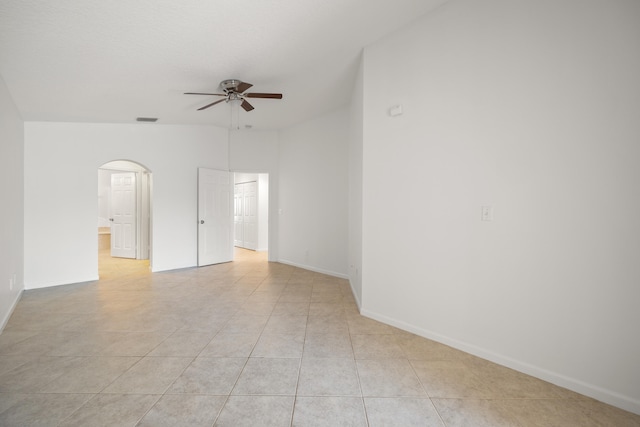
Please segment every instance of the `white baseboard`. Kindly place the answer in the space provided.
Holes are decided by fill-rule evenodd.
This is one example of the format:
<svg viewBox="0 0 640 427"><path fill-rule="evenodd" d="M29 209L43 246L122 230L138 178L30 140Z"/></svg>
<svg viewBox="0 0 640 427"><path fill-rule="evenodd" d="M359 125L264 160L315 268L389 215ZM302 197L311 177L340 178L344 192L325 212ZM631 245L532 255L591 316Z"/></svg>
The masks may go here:
<svg viewBox="0 0 640 427"><path fill-rule="evenodd" d="M31 290L47 288L52 287L63 286L82 283L87 283L97 281L99 280L99 276L96 275L85 279L85 280L70 279L61 283L56 282L44 283L25 285L25 290Z"/></svg>
<svg viewBox="0 0 640 427"><path fill-rule="evenodd" d="M345 274L332 271L319 268L312 266L296 263L292 261L281 259L277 261L283 264L289 265L307 270L332 276L344 279L348 279L348 276Z"/></svg>
<svg viewBox="0 0 640 427"><path fill-rule="evenodd" d="M362 307L360 299L355 291L354 286L353 288L353 284L350 279L349 282L349 284L354 298L359 312L360 311L362 310Z"/></svg>
<svg viewBox="0 0 640 427"><path fill-rule="evenodd" d="M622 409L640 415L640 401L600 387L564 375L495 353L486 349L427 330L403 322L365 309L361 309L362 315L423 337L449 346L501 365L532 376Z"/></svg>
<svg viewBox="0 0 640 427"><path fill-rule="evenodd" d="M24 291L24 289L22 289L16 296L16 297L12 303L7 313L5 314L0 323L0 332L1 334L14 311Z"/></svg>

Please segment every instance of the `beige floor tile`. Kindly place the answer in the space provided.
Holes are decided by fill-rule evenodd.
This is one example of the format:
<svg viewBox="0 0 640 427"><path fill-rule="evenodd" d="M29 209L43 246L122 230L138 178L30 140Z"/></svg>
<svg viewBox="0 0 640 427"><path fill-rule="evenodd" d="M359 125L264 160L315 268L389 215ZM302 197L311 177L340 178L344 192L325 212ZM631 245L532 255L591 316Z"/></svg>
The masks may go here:
<svg viewBox="0 0 640 427"><path fill-rule="evenodd" d="M341 294L339 301L314 301L313 297L311 302L310 307L309 314L312 315L319 316L344 315L344 307L341 301ZM322 295L327 295L325 294L319 294Z"/></svg>
<svg viewBox="0 0 640 427"><path fill-rule="evenodd" d="M208 427L212 426L227 399L227 396L193 395L164 395L151 409L137 425L136 427L175 427L179 426L192 427Z"/></svg>
<svg viewBox="0 0 640 427"><path fill-rule="evenodd" d="M227 334L237 334L260 333L263 329L269 319L269 316L263 315L239 315L237 314L229 320L220 331L220 333Z"/></svg>
<svg viewBox="0 0 640 427"><path fill-rule="evenodd" d="M31 357L23 355L8 355L6 356L0 356L0 376L11 371L16 368L26 363L31 360L38 356L31 356Z"/></svg>
<svg viewBox="0 0 640 427"><path fill-rule="evenodd" d="M73 320L77 315L73 313L62 313L49 310L48 307L44 307L33 311L27 316L21 316L19 315L14 318L13 317L7 322L6 329L13 331L50 331L58 328L68 322Z"/></svg>
<svg viewBox="0 0 640 427"><path fill-rule="evenodd" d="M8 346L3 346L0 350L0 355L26 355L30 356L37 355L46 355L54 349L71 341L78 335L76 333L56 330L41 332Z"/></svg>
<svg viewBox="0 0 640 427"><path fill-rule="evenodd" d="M312 334L349 334L349 327L345 317L342 313L341 315L309 315L306 331L307 335Z"/></svg>
<svg viewBox="0 0 640 427"><path fill-rule="evenodd" d="M347 319L349 327L350 333L354 335L373 334L393 334L393 329L389 326L377 321L357 315L350 315Z"/></svg>
<svg viewBox="0 0 640 427"><path fill-rule="evenodd" d="M0 354L6 354L6 349L18 343L36 335L40 332L36 331L30 331L11 329L8 324L0 335ZM11 317L13 323L19 324L21 321L17 320L13 320L15 315Z"/></svg>
<svg viewBox="0 0 640 427"><path fill-rule="evenodd" d="M361 396L360 386L354 359L316 358L303 358L301 365L297 391L297 396Z"/></svg>
<svg viewBox="0 0 640 427"><path fill-rule="evenodd" d="M94 331L77 333L73 338L62 343L50 351L47 355L52 356L100 356L104 354L106 349L110 346L119 341L123 336L123 332L104 332L97 330L92 330Z"/></svg>
<svg viewBox="0 0 640 427"><path fill-rule="evenodd" d="M296 290L290 291L288 286L283 292L279 298L278 302L282 303L286 302L301 303L310 303L311 299L311 291L300 291Z"/></svg>
<svg viewBox="0 0 640 427"><path fill-rule="evenodd" d="M103 350L103 355L114 356L145 356L173 333L171 332L121 332L115 341Z"/></svg>
<svg viewBox="0 0 640 427"><path fill-rule="evenodd" d="M498 400L451 399L431 399L447 427L461 427L465 426L484 427L523 427L517 419L514 412L504 406L504 401Z"/></svg>
<svg viewBox="0 0 640 427"><path fill-rule="evenodd" d="M290 315L274 316L272 315L266 324L263 331L264 334L287 334L303 336L305 335L308 316L294 315Z"/></svg>
<svg viewBox="0 0 640 427"><path fill-rule="evenodd" d="M465 360L473 357L473 356L440 343L408 333L403 334L396 334L396 338L398 343L403 350L406 356L410 360Z"/></svg>
<svg viewBox="0 0 640 427"><path fill-rule="evenodd" d="M64 370L63 374L58 377L41 388L39 392L48 393L99 393L141 359L138 357L79 357L74 359Z"/></svg>
<svg viewBox="0 0 640 427"><path fill-rule="evenodd" d="M267 304L271 305L271 309L274 307L283 291L272 291L258 290L261 288L257 288L252 294L248 296L244 302L244 306L256 305L261 304ZM271 315L271 310L270 309L269 312L264 314Z"/></svg>
<svg viewBox="0 0 640 427"><path fill-rule="evenodd" d="M341 284L337 283L330 280L315 280L312 286L312 293L324 293L337 294L341 294Z"/></svg>
<svg viewBox="0 0 640 427"><path fill-rule="evenodd" d="M215 334L188 332L176 332L169 337L150 352L148 355L158 357L186 357L190 356L194 357L199 355L199 354L213 338Z"/></svg>
<svg viewBox="0 0 640 427"><path fill-rule="evenodd" d="M426 398L422 399L414 398L365 398L364 401L370 427L445 427L438 413L430 400Z"/></svg>
<svg viewBox="0 0 640 427"><path fill-rule="evenodd" d="M248 301L240 307L239 313L245 313L251 315L271 315L276 303L274 299L274 302L269 301L261 302L252 302ZM268 300L271 298L263 297L264 299Z"/></svg>
<svg viewBox="0 0 640 427"><path fill-rule="evenodd" d="M294 402L294 396L230 396L222 410L215 424L216 427L254 427L258 426L269 427L287 427L291 425L291 421Z"/></svg>
<svg viewBox="0 0 640 427"><path fill-rule="evenodd" d="M276 358L301 358L304 344L304 336L299 334L269 334L263 333L256 344L251 354L251 357Z"/></svg>
<svg viewBox="0 0 640 427"><path fill-rule="evenodd" d="M233 390L232 394L237 395L295 395L298 378L300 359L254 358L250 358L243 370Z"/></svg>
<svg viewBox="0 0 640 427"><path fill-rule="evenodd" d="M96 395L60 424L60 427L84 427L89 426L93 427L134 426L147 412L161 396L155 395L139 395L131 394L127 395L109 394L99 394Z"/></svg>
<svg viewBox="0 0 640 427"><path fill-rule="evenodd" d="M504 413L510 414L521 426L540 427L554 426L563 427L578 427L601 426L608 424L612 426L622 426L625 424L618 424L610 422L601 423L597 423L588 416L588 410L580 405L580 401L563 399L510 399L496 403Z"/></svg>
<svg viewBox="0 0 640 427"><path fill-rule="evenodd" d="M305 294L310 297L312 293L313 287L312 279L302 277L302 278L292 275L287 284L284 290L283 294Z"/></svg>
<svg viewBox="0 0 640 427"><path fill-rule="evenodd" d="M489 384L481 380L465 362L457 360L438 360L434 361L410 361L422 384L430 397L445 398L491 398L494 393Z"/></svg>
<svg viewBox="0 0 640 427"><path fill-rule="evenodd" d="M31 395L23 393L5 392L0 392L0 414L1 414L8 409L22 400Z"/></svg>
<svg viewBox="0 0 640 427"><path fill-rule="evenodd" d="M261 293L265 292L271 295L278 296L283 292L285 287L286 287L286 283L274 281L267 278L257 287L255 293Z"/></svg>
<svg viewBox="0 0 640 427"><path fill-rule="evenodd" d="M354 356L350 336L346 334L311 334L306 336L304 350L303 354L305 358L349 358L353 359Z"/></svg>
<svg viewBox="0 0 640 427"><path fill-rule="evenodd" d="M249 357L261 334L255 332L246 334L236 333L223 333L221 332L213 338L210 342L201 352L199 356L202 357Z"/></svg>
<svg viewBox="0 0 640 427"><path fill-rule="evenodd" d="M397 344L395 335L353 335L352 333L351 338L354 354L356 359L392 358L405 358L401 347Z"/></svg>
<svg viewBox="0 0 640 427"><path fill-rule="evenodd" d="M411 397L425 397L427 396L415 373L408 361L401 359L376 359L372 360L356 360L363 396L368 397L398 397L402 396Z"/></svg>
<svg viewBox="0 0 640 427"><path fill-rule="evenodd" d="M358 397L297 397L295 404L292 426L309 427L342 426L367 427L367 421L364 409L362 398Z"/></svg>
<svg viewBox="0 0 640 427"><path fill-rule="evenodd" d="M217 333L227 325L232 315L231 314L217 313L210 313L202 314L200 313L195 315L184 315L180 316L179 326L177 331L188 333L200 333L212 335ZM233 314L237 312L237 309L232 309Z"/></svg>
<svg viewBox="0 0 640 427"><path fill-rule="evenodd" d="M276 316L289 315L301 315L306 316L309 314L309 310L310 304L307 302L278 302L274 307L274 309L270 315Z"/></svg>
<svg viewBox="0 0 640 427"><path fill-rule="evenodd" d="M334 293L328 292L319 292L313 291L311 296L311 300L310 300L312 304L317 303L327 303L335 305L341 306L343 302L344 298L343 294L339 291ZM343 308L340 306L340 310Z"/></svg>
<svg viewBox="0 0 640 427"><path fill-rule="evenodd" d="M487 387L489 396L496 398L562 398L575 397L576 395L567 390L544 381L502 366L477 358L464 363L465 363L470 371Z"/></svg>
<svg viewBox="0 0 640 427"><path fill-rule="evenodd" d="M640 427L640 415L631 413L615 407L590 399L582 399L577 400L578 404L591 420L593 420L595 425L623 427Z"/></svg>
<svg viewBox="0 0 640 427"><path fill-rule="evenodd" d="M234 386L246 362L247 358L209 358L199 357L194 360L175 381L166 392L170 394L199 394L228 395Z"/></svg>
<svg viewBox="0 0 640 427"><path fill-rule="evenodd" d="M72 357L52 357L42 356L31 360L24 364L0 376L0 392L20 392L33 393L38 392L44 388L47 384L64 374L66 369L79 359Z"/></svg>
<svg viewBox="0 0 640 427"><path fill-rule="evenodd" d="M5 426L18 427L22 426L27 427L40 427L49 426L53 427L57 425L88 401L93 396L90 394L31 394L20 400L5 411L0 412L0 425Z"/></svg>
<svg viewBox="0 0 640 427"><path fill-rule="evenodd" d="M103 393L130 394L162 394L183 372L186 368L193 360L193 358L159 357L145 357L140 360L125 372L111 384L103 390Z"/></svg>

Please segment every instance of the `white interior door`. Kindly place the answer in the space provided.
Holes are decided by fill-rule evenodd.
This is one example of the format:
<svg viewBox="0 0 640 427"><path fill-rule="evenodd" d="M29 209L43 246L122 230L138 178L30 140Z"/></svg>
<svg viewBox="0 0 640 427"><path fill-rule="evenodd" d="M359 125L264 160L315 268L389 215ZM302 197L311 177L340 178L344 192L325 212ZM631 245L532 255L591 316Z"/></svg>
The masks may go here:
<svg viewBox="0 0 640 427"><path fill-rule="evenodd" d="M115 257L132 258L136 258L136 237L137 233L136 220L137 216L136 207L136 174L133 172L125 172L111 174L111 256Z"/></svg>
<svg viewBox="0 0 640 427"><path fill-rule="evenodd" d="M243 184L235 184L234 187L234 245L240 247L244 246L243 245Z"/></svg>
<svg viewBox="0 0 640 427"><path fill-rule="evenodd" d="M258 245L258 223L257 182L249 182L244 184L243 185L243 236L244 243L242 247L249 249L256 250Z"/></svg>
<svg viewBox="0 0 640 427"><path fill-rule="evenodd" d="M239 183L234 185L234 229L235 233L234 242L235 246L249 249L256 250L258 246L258 187L257 182L253 182Z"/></svg>
<svg viewBox="0 0 640 427"><path fill-rule="evenodd" d="M201 266L233 261L233 203L232 182L230 172L203 168L198 168L198 265Z"/></svg>

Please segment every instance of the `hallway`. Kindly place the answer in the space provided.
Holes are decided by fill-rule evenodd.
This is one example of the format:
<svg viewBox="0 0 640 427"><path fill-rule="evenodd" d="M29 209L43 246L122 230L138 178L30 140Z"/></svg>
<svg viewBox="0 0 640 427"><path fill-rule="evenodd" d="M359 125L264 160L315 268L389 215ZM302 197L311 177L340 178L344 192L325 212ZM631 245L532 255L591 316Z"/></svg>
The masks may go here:
<svg viewBox="0 0 640 427"><path fill-rule="evenodd" d="M147 261L110 259L100 263L100 281L25 292L0 339L0 425L5 426L333 426L507 426L640 426L640 417L359 315L348 281L265 260L267 254L238 249L233 263L150 274Z"/></svg>

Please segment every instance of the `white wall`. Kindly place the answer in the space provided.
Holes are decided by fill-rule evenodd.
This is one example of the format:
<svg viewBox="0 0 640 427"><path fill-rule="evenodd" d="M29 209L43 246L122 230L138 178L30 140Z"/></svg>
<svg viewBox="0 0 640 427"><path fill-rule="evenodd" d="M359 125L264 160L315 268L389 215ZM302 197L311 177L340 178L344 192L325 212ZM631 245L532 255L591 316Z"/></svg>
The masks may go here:
<svg viewBox="0 0 640 427"><path fill-rule="evenodd" d="M316 271L341 277L347 277L348 231L348 144L349 116L347 107L285 130L280 133L278 206L280 210L278 215L279 231L279 261Z"/></svg>
<svg viewBox="0 0 640 427"><path fill-rule="evenodd" d="M3 329L24 287L23 268L24 257L23 253L24 225L23 217L24 213L23 202L24 194L23 183L24 161L24 128L22 119L1 76L0 77L0 156L2 163L0 170L0 197L2 201L0 212L0 331Z"/></svg>
<svg viewBox="0 0 640 427"><path fill-rule="evenodd" d="M349 278L353 294L359 307L361 307L362 293L362 190L363 158L363 110L364 106L363 89L363 64L361 58L353 91L350 110L350 120L348 154L349 186L348 206L349 212L348 220L349 238L348 252L349 272Z"/></svg>
<svg viewBox="0 0 640 427"><path fill-rule="evenodd" d="M453 0L408 28L367 48L364 61L363 313L538 376L640 414L640 309L640 188L640 78L640 2L584 0L514 2L510 0ZM480 222L480 207L494 205L494 222ZM391 119L387 110L400 103L405 114Z"/></svg>
<svg viewBox="0 0 640 427"><path fill-rule="evenodd" d="M146 166L152 172L152 262L154 271L158 271L195 266L197 262L197 167L228 169L227 131L216 127L139 124L91 124L30 122L25 124L25 285L26 289L93 280L97 278L97 238L96 227L98 175L96 170L106 162L114 160L131 160Z"/></svg>

